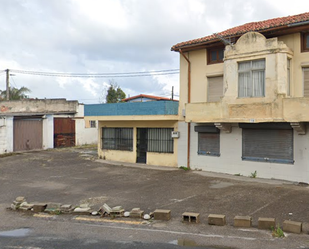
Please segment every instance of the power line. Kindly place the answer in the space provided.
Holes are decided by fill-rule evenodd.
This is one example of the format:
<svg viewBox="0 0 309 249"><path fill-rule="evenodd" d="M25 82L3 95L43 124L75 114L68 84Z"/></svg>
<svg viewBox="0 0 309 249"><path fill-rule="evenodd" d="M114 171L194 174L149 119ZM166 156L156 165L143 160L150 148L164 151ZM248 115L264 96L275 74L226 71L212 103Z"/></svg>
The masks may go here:
<svg viewBox="0 0 309 249"><path fill-rule="evenodd" d="M179 69L156 70L150 71L138 72L116 73L88 73L90 74L84 73L69 73L51 72L29 71L25 70L21 70L11 69L10 71L15 73L16 74L24 74L40 76L57 77L63 77L84 78L109 78L130 77L138 77L155 76L166 75L179 74Z"/></svg>

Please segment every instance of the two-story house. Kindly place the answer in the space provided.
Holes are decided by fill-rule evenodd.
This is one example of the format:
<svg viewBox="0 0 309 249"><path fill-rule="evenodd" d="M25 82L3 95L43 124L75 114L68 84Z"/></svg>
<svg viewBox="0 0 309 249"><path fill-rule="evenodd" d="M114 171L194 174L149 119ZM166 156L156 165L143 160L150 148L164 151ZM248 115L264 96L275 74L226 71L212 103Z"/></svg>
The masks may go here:
<svg viewBox="0 0 309 249"><path fill-rule="evenodd" d="M297 15L246 24L201 38L180 43L173 46L172 50L180 53L180 95L179 108L180 120L178 126L181 135L178 142L178 165L210 171L249 176L256 171L258 177L283 179L301 182L309 182L309 133L308 129L309 115L309 13Z"/></svg>

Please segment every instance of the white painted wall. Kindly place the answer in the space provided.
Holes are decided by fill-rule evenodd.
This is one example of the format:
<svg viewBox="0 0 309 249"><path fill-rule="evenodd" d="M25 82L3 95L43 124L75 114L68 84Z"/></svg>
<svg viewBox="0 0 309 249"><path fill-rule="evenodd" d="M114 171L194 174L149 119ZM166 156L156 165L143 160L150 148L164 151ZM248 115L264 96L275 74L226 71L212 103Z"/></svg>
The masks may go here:
<svg viewBox="0 0 309 249"><path fill-rule="evenodd" d="M257 171L257 177L262 178L270 178L309 183L309 132L305 135L299 135L294 130L294 164L283 164L263 162L258 162L244 161L241 159L242 153L242 129L235 125L232 129L232 133L228 133L220 132L220 157L201 155L197 155L198 143L198 133L194 131L194 124L191 125L191 169L200 169L206 171L233 174L240 174L244 176L250 176L255 171ZM187 159L180 155L185 153L181 151L178 152L179 157L178 166L185 165L186 160Z"/></svg>
<svg viewBox="0 0 309 249"><path fill-rule="evenodd" d="M2 117L4 118L0 118L0 154L6 153L13 152L13 117Z"/></svg>
<svg viewBox="0 0 309 249"><path fill-rule="evenodd" d="M97 144L98 138L98 121L96 121L96 127L94 128L86 128L86 126L84 118L84 106L83 104L79 104L77 113L75 116L76 139L76 145L95 144Z"/></svg>
<svg viewBox="0 0 309 249"><path fill-rule="evenodd" d="M187 128L188 124L182 121L179 121L178 124L178 131L180 132L180 136L178 139L178 152L177 157L178 163L178 167L187 167L187 137L188 139Z"/></svg>
<svg viewBox="0 0 309 249"><path fill-rule="evenodd" d="M54 146L54 119L53 115L46 115L46 116L43 120L43 149L47 149L55 147Z"/></svg>

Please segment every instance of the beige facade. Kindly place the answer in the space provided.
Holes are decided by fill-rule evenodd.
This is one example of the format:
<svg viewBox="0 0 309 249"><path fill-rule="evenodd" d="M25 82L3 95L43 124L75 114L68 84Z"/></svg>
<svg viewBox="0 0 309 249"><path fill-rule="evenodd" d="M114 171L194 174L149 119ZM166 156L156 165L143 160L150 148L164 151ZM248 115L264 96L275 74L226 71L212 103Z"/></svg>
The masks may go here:
<svg viewBox="0 0 309 249"><path fill-rule="evenodd" d="M178 131L178 121L177 123L178 115L170 115L174 117L167 116L160 121L160 116L158 117L150 115L145 115L143 116L89 116L84 118L87 120L95 120L97 119L99 123L98 128L98 154L100 158L107 160L117 161L121 162L136 163L137 161L137 130L140 128L170 128L174 130L174 131ZM102 142L102 128L133 128L133 150L131 151L103 149ZM168 153L146 152L146 164L150 165L154 165L167 166L177 167L178 138L173 138L173 153Z"/></svg>
<svg viewBox="0 0 309 249"><path fill-rule="evenodd" d="M111 121L99 122L99 142L100 140L98 151L99 157L108 160L119 161L124 162L135 163L137 159L137 128L173 128L176 132L178 129L178 125L177 121L152 121L124 121L120 122L116 121ZM118 127L133 128L133 151L128 151L108 150L102 149L102 139L100 139L102 136L102 127ZM152 165L169 166L177 166L177 150L178 152L177 143L177 138L173 139L174 143L174 153L165 153L147 152L146 164Z"/></svg>
<svg viewBox="0 0 309 249"><path fill-rule="evenodd" d="M180 52L180 92L179 113L184 114L180 117L179 128L182 136L179 141L178 166L187 166L194 169L225 173L248 175L256 170L258 177L283 179L294 181L309 182L309 155L307 151L309 147L309 135L307 131L309 119L309 98L304 97L304 78L303 69L309 67L309 52L301 52L301 33L299 32L267 38L259 32L249 32L242 35L235 44L225 45L223 62L211 64L207 61L209 49L214 45L205 45L191 50L187 48ZM290 151L290 159L288 163L284 160L271 160L265 156L248 158L243 155L247 152L244 143L250 143L243 137L246 135L254 137L251 127L240 124L257 125L253 127L260 134L265 135L262 124L270 126L280 124L290 126L282 133L281 138L287 134L291 142L284 144L286 151ZM262 61L263 67L264 89L260 89L261 94L257 96L241 96L240 63ZM201 147L206 146L199 141L198 127L211 125L218 129L218 154L212 157L208 151L204 154L200 153ZM277 128L270 128L270 134L280 132ZM222 87L214 88L213 84L222 81ZM218 97L218 92L222 88L222 96ZM257 141L257 144L263 145L262 141ZM216 94L215 98L210 94ZM276 139L280 138L279 134Z"/></svg>

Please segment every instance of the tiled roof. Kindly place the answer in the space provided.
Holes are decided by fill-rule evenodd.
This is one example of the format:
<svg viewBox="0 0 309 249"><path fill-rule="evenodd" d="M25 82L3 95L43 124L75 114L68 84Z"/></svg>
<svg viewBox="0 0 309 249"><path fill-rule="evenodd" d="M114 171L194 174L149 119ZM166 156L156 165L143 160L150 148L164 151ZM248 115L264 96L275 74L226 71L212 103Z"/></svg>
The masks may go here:
<svg viewBox="0 0 309 249"><path fill-rule="evenodd" d="M254 31L261 32L270 30L275 28L280 29L280 26L283 30L287 25L294 24L309 21L309 12L306 13L290 16L271 19L266 20L257 22L253 22L231 28L221 32L217 33L220 36L225 38L239 36L250 31ZM213 34L208 36L188 41L179 43L173 46L170 50L176 50L176 51L180 48L187 46L193 45L197 45L203 43L219 40L215 34Z"/></svg>
<svg viewBox="0 0 309 249"><path fill-rule="evenodd" d="M171 99L169 98L157 96L142 94L134 96L127 98L121 100L125 102L132 100L132 99L145 98L153 99L159 101L159 100L164 101L164 100L169 101L171 101Z"/></svg>

